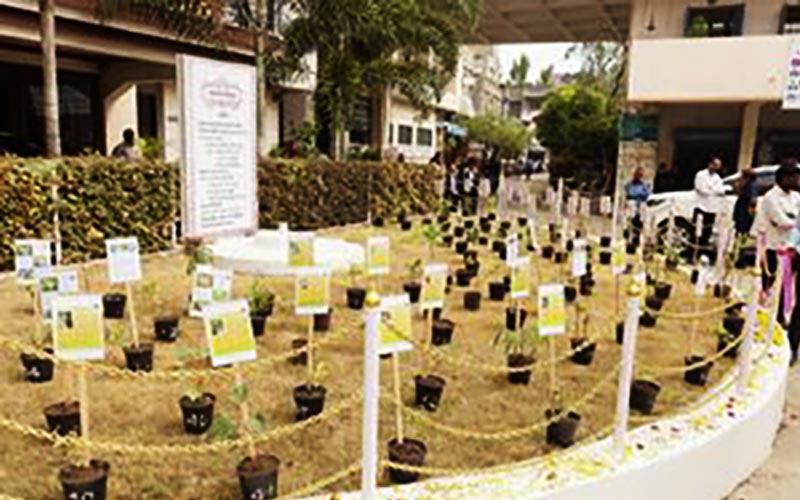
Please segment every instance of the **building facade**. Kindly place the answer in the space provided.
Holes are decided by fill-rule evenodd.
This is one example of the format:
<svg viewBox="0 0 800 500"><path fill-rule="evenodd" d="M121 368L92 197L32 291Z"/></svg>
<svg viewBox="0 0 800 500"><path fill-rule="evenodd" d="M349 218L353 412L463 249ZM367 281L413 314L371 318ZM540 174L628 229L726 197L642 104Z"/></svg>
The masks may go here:
<svg viewBox="0 0 800 500"><path fill-rule="evenodd" d="M175 60L176 55L184 53L253 65L253 34L232 24L225 31L224 50L178 40L144 23L123 19L98 20L95 0L56 0L56 35L62 150L67 155L88 151L109 152L121 139L122 131L130 127L141 137L158 139L164 145L164 158L170 161L179 159L181 134ZM43 154L44 148L43 93L38 5L35 0L0 0L0 147L0 151L29 156ZM271 93L261 112L264 123L262 141L265 150L277 143L279 130L279 100L276 93ZM277 38L269 34L270 44L276 44Z"/></svg>
<svg viewBox="0 0 800 500"><path fill-rule="evenodd" d="M653 137L627 137L652 143L654 150L651 156L664 174L658 176L658 189L682 189L690 187L694 172L703 167L711 156L722 158L728 173L746 167L778 163L784 158L800 156L800 111L785 110L782 105L792 46L800 41L800 5L782 0L720 0L715 2L682 0L633 0L630 30L631 35L628 99L636 121L650 123L644 128Z"/></svg>

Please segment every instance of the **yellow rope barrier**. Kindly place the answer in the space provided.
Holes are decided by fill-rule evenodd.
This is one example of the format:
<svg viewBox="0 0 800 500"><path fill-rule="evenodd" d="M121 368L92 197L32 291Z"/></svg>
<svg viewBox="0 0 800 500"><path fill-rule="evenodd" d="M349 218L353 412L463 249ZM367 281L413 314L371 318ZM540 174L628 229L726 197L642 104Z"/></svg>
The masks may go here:
<svg viewBox="0 0 800 500"><path fill-rule="evenodd" d="M451 435L475 440L494 441L504 441L526 436L536 432L550 424L559 420L563 416L557 415L522 428L501 431L489 432L472 431L447 425L437 422L422 412L403 406L403 411L413 419L424 425ZM578 410L584 406L599 393L602 388L616 376L618 369L617 367L606 375L596 384L594 388L573 404L563 405L566 409Z"/></svg>
<svg viewBox="0 0 800 500"><path fill-rule="evenodd" d="M71 436L65 437L9 419L0 419L0 428L22 435L51 443L57 447L80 448L97 452L126 455L126 457L143 456L162 458L169 456L206 454L227 452L246 447L250 441L259 444L289 436L337 417L357 404L361 399L361 394L357 393L332 406L325 412L298 423L285 425L249 438L242 437L232 440L207 443L187 444L167 444L163 445L145 444L129 444L107 441L89 440Z"/></svg>
<svg viewBox="0 0 800 500"><path fill-rule="evenodd" d="M308 485L286 494L280 496L278 500L304 497L323 489L352 475L361 470L361 462L359 461L350 466L335 473L321 479Z"/></svg>

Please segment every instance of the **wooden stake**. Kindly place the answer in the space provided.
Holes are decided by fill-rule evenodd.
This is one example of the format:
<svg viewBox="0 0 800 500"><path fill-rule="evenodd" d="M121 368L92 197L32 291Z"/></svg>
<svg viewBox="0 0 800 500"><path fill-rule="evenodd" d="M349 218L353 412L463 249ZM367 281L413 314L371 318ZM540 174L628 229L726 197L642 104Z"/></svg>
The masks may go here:
<svg viewBox="0 0 800 500"><path fill-rule="evenodd" d="M397 353L392 354L394 395L395 399L395 410L396 426L398 443L402 444L404 440L404 434L402 412L402 402L400 382L399 357Z"/></svg>
<svg viewBox="0 0 800 500"><path fill-rule="evenodd" d="M309 385L314 383L314 315L309 315L308 329L307 348L307 355L308 381Z"/></svg>
<svg viewBox="0 0 800 500"><path fill-rule="evenodd" d="M548 337L549 357L549 381L550 389L551 407L555 409L557 387L556 386L556 365L555 342L555 337L551 335Z"/></svg>
<svg viewBox="0 0 800 500"><path fill-rule="evenodd" d="M249 427L250 416L249 413L249 408L246 400L240 402L239 405L241 422L241 426L247 442L248 454L251 459L255 459L257 454L255 446ZM235 386L244 386L244 381L238 364L234 365L235 379Z"/></svg>
<svg viewBox="0 0 800 500"><path fill-rule="evenodd" d="M77 377L80 423L81 439L88 443L90 435L89 408L89 401L87 380L86 373L86 366L85 361L79 364ZM88 466L90 459L87 451L87 455L83 457L83 458Z"/></svg>
<svg viewBox="0 0 800 500"><path fill-rule="evenodd" d="M89 271L90 266L88 262L79 267L79 274L82 278L85 292L90 294L91 286L90 288Z"/></svg>
<svg viewBox="0 0 800 500"><path fill-rule="evenodd" d="M130 282L126 282L126 291L128 298L129 306L130 320L133 338L134 347L138 348L140 343L139 338L139 334L137 321L136 316L136 311L133 290L130 284Z"/></svg>

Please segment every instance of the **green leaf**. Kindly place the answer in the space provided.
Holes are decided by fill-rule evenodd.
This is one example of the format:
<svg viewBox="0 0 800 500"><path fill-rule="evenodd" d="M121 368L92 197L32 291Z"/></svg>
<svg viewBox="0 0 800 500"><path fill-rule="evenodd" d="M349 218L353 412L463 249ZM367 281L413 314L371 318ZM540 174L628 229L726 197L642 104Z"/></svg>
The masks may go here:
<svg viewBox="0 0 800 500"><path fill-rule="evenodd" d="M231 400L238 404L242 404L246 402L249 394L249 390L247 385L245 383L235 384L237 385L232 386L230 393Z"/></svg>

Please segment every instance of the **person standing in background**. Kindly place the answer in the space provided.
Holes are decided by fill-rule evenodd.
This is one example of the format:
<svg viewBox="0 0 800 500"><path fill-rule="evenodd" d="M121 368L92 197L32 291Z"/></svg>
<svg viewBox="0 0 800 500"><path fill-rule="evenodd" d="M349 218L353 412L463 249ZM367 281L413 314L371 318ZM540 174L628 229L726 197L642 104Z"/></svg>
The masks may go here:
<svg viewBox="0 0 800 500"><path fill-rule="evenodd" d="M700 247L700 253L706 253L713 263L717 255L708 248L716 221L716 215L719 213L725 192L725 188L719 172L722 168L722 163L720 159L715 157L709 163L707 167L697 173L694 182L694 189L697 201L693 216L693 221L696 226L701 220L703 225L699 240L694 243Z"/></svg>
<svg viewBox="0 0 800 500"><path fill-rule="evenodd" d="M751 230L752 234L764 242L765 253L762 265L762 285L765 292L775 283L779 260L781 264L781 285L777 291L779 296L778 319L784 326L788 323L789 340L792 353L791 363L796 364L800 339L800 307L796 307L796 298L800 290L800 273L796 273L798 257L797 248L798 219L800 215L800 193L796 192L800 178L800 170L795 159L789 159L782 162L775 175L776 184L763 198L760 204Z"/></svg>
<svg viewBox="0 0 800 500"><path fill-rule="evenodd" d="M756 182L756 172L752 169L747 169L742 171L736 185L737 197L733 211L733 217L735 230L737 235L746 235L750 233L754 221L758 195L758 188Z"/></svg>
<svg viewBox="0 0 800 500"><path fill-rule="evenodd" d="M648 184L644 180L644 168L638 167L632 172L632 178L625 187L626 201L634 203L635 208L635 212L632 220L633 232L637 239L643 226L643 222L641 216L641 206L646 203L651 194L651 190Z"/></svg>
<svg viewBox="0 0 800 500"><path fill-rule="evenodd" d="M135 132L129 128L124 130L123 135L123 141L116 145L113 149L111 155L112 157L122 159L128 162L132 162L138 160L140 157L140 152L135 140Z"/></svg>

